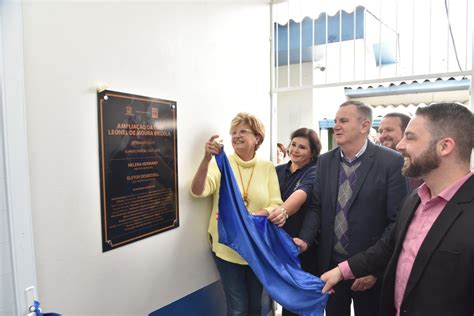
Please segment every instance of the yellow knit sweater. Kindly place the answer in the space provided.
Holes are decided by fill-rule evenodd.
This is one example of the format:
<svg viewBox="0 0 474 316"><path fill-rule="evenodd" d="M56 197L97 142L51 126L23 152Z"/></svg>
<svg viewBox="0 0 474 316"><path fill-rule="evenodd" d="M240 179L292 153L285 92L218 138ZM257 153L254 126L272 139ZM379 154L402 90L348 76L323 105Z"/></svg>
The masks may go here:
<svg viewBox="0 0 474 316"><path fill-rule="evenodd" d="M231 154L229 160L241 193L243 190L239 174L237 164L239 165L243 183L243 185L247 191L249 203L248 208L249 212L254 212L260 209L265 209L270 211L282 204L278 180L275 169L271 162L261 160L255 157L249 161L243 161L235 154ZM203 193L200 195L196 195L191 192L194 197L203 198L213 195L213 203L208 230L212 251L220 258L226 261L238 264L248 264L236 251L218 242L218 233L216 216L218 205L220 182L221 175L214 158L210 163ZM254 166L253 176L249 183L253 168Z"/></svg>

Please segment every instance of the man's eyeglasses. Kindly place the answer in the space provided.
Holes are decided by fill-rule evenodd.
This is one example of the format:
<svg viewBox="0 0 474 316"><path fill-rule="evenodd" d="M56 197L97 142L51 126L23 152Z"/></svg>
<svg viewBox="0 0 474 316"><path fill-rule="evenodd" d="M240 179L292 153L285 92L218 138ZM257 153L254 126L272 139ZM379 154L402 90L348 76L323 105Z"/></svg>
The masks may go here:
<svg viewBox="0 0 474 316"><path fill-rule="evenodd" d="M235 130L230 132L230 135L234 137L235 136L244 136L251 133L253 134L253 131L249 129L241 129L239 130Z"/></svg>

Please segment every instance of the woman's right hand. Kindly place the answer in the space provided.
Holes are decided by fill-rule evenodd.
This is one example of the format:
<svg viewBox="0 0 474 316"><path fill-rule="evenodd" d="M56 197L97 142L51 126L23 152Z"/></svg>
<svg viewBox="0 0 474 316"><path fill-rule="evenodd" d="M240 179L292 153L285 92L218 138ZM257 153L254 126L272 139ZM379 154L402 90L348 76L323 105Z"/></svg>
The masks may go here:
<svg viewBox="0 0 474 316"><path fill-rule="evenodd" d="M206 178L208 171L209 164L212 158L212 155L216 155L222 150L222 146L215 140L220 136L218 135L214 135L205 143L205 151L204 156L193 179L191 186L191 190L193 194L198 195L202 194L204 191Z"/></svg>
<svg viewBox="0 0 474 316"><path fill-rule="evenodd" d="M219 135L212 135L205 145L205 157L207 160L211 160L212 159L212 155L215 155L219 154L222 149L222 145L216 140L219 138Z"/></svg>

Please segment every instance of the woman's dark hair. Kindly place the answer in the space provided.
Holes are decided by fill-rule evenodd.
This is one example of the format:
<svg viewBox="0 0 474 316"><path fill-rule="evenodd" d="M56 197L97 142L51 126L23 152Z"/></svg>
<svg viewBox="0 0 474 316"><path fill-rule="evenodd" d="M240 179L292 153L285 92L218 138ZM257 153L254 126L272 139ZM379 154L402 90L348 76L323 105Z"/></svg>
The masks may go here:
<svg viewBox="0 0 474 316"><path fill-rule="evenodd" d="M277 146L284 155L285 158L287 155L287 150L283 144L281 143L277 143Z"/></svg>
<svg viewBox="0 0 474 316"><path fill-rule="evenodd" d="M312 129L306 128L300 128L296 130L291 134L291 140L296 137L302 137L307 139L310 145L312 161L317 161L318 157L319 157L322 146L319 138L317 133Z"/></svg>

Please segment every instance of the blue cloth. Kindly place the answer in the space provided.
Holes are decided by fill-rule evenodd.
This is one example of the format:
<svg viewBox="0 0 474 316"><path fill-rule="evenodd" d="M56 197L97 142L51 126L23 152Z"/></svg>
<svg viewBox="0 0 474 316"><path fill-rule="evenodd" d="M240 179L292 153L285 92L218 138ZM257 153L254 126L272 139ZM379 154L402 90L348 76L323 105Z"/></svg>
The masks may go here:
<svg viewBox="0 0 474 316"><path fill-rule="evenodd" d="M275 300L286 309L304 316L322 316L328 298L328 294L322 294L323 282L318 278L302 270L298 257L299 251L288 234L282 229L270 223L265 216L251 216L245 206L229 162L223 150L215 157L221 173L221 179L219 197L219 210L218 225L219 241L237 251L247 262L270 295Z"/></svg>
<svg viewBox="0 0 474 316"><path fill-rule="evenodd" d="M35 300L33 305L34 307L34 311L36 314L36 316L61 316L61 314L55 313L42 313L40 306L40 302L36 300Z"/></svg>

